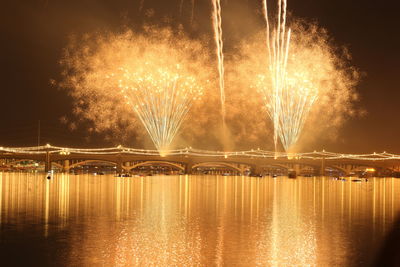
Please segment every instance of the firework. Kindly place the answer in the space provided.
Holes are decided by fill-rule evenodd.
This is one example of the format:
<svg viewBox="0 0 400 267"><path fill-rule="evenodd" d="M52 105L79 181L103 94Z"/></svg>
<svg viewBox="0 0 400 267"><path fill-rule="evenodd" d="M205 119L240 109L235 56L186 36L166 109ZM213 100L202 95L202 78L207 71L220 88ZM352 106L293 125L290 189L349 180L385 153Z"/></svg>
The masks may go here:
<svg viewBox="0 0 400 267"><path fill-rule="evenodd" d="M212 0L213 10L212 17L214 32L215 39L217 50L218 65L219 79L220 94L222 114L223 125L225 126L225 118L226 114L225 101L225 95L224 72L224 58L223 49L222 30L222 26L221 7L220 0Z"/></svg>
<svg viewBox="0 0 400 267"><path fill-rule="evenodd" d="M283 146L287 150L296 142L309 110L315 100L316 95L312 95L310 99L307 99L308 94L304 93L304 98L302 92L296 92L296 85L288 84L287 65L290 41L291 30L286 30L286 0L278 0L278 15L277 24L271 35L268 15L267 0L263 0L264 14L266 24L266 39L269 62L270 79L272 80L272 90L269 88L261 87L265 97L268 114L273 122L274 128L274 137L275 151L277 148L278 136ZM260 76L260 83L265 85L265 76Z"/></svg>
<svg viewBox="0 0 400 267"><path fill-rule="evenodd" d="M267 112L273 123L274 127L274 138L275 150L277 150L278 138L286 151L290 150L297 142L311 110L324 89L320 88L320 84L313 82L310 72L304 68L309 65L306 58L301 67L298 63L294 63L295 56L290 48L291 44L291 29L286 27L286 12L287 4L286 0L278 0L278 13L276 26L271 29L268 16L267 0L264 0L263 4L264 10L264 16L266 24L266 45L268 57L268 69L269 75L258 75L258 87L264 96ZM293 69L293 65L297 65L298 69Z"/></svg>
<svg viewBox="0 0 400 267"><path fill-rule="evenodd" d="M286 1L279 1L276 24L269 21L266 2L264 2L264 11L266 28L251 38L242 43L239 54L234 56L234 62L229 65L236 66L229 70L227 81L232 89L231 104L235 110L235 117L229 116L229 122L243 120L252 125L259 125L253 129L258 140L263 139L271 128L276 151L281 145L285 151L293 151L309 142L314 142L316 138L321 139L321 132L325 132L322 137L335 138L337 131L347 117L357 113L354 104L357 99L356 88L359 78L358 72L350 65L350 58L346 50L332 45L332 41L326 30L304 20L292 19L289 28L286 18ZM272 125L264 125L254 117L249 114L250 110L260 104L265 108L268 118L265 122ZM257 92L253 95L248 91L249 85L252 90ZM227 114L231 114L232 107L228 106ZM243 98L248 102L253 105L244 105ZM243 137L241 142L246 142L246 136ZM260 131L267 126L267 130ZM248 135L248 128L244 132Z"/></svg>
<svg viewBox="0 0 400 267"><path fill-rule="evenodd" d="M141 135L140 122L158 150L163 154L169 149L174 138L179 131L194 101L202 97L203 91L202 84L205 80L201 71L207 69L201 61L203 50L199 43L187 39L180 33L175 33L168 30L160 30L148 29L149 33L141 34L136 34L130 31L123 34L106 34L73 43L67 48L62 64L65 68L63 87L68 89L75 100L75 113L91 122L95 131L102 132L107 129L117 133L118 129L127 132L131 130ZM122 120L126 126L119 127Z"/></svg>

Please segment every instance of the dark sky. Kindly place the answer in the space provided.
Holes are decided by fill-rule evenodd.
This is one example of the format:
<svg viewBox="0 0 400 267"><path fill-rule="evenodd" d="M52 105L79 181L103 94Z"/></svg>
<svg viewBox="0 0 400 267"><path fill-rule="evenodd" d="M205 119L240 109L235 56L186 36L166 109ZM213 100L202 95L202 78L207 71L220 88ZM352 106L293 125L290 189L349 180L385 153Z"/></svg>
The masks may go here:
<svg viewBox="0 0 400 267"><path fill-rule="evenodd" d="M95 136L87 141L88 134L84 130L72 132L59 121L60 117L71 114L71 100L65 92L57 90L50 85L50 79L59 79L60 68L58 62L71 34L83 34L106 29L110 30L119 29L124 25L136 27L144 22L163 24L169 23L185 25L185 30L192 36L211 35L210 12L211 8L210 0L195 0L194 21L190 26L191 8L191 0L184 0L183 13L179 13L180 0L144 0L143 10L139 12L139 0L15 0L2 3L0 21L1 33L0 37L1 65L0 145L37 145L37 123L41 120L41 143L49 142L56 145L99 146L113 144L103 140L101 136ZM354 66L366 74L358 88L361 99L359 106L368 112L366 117L350 119L340 132L340 136L337 140L322 144L316 144L308 150L324 148L331 151L346 152L363 152L384 151L400 153L399 122L400 111L399 98L400 65L398 9L394 2L364 0L288 0L288 10L296 16L317 21L323 27L327 29L337 44L347 46L352 54ZM263 23L260 14L261 0L221 0L223 5L223 24L227 49L246 35L257 24ZM154 17L150 18L146 15L150 10L154 11ZM275 5L275 1L269 1L270 5Z"/></svg>

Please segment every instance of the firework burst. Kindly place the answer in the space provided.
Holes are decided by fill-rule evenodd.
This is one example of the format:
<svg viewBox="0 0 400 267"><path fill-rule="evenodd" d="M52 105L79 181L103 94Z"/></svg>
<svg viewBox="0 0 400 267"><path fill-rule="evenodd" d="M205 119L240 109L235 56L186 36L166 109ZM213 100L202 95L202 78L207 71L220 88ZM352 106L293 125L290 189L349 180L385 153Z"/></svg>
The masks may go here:
<svg viewBox="0 0 400 267"><path fill-rule="evenodd" d="M321 138L335 138L338 130L345 120L350 116L358 115L354 104L357 100L356 86L359 80L359 73L351 64L349 55L344 48L335 46L326 30L313 23L297 19L292 19L289 26L286 20L286 3L281 0L276 23L272 24L268 19L266 2L264 2L264 10L266 29L259 32L241 44L240 51L227 66L235 66L229 68L227 81L232 89L231 104L228 108L227 114L231 114L233 108L236 114L232 119L230 115L228 121L245 121L250 124L257 140L268 146L269 142L265 142L265 138L271 128L273 142L277 151L282 146L285 151L292 151ZM260 104L264 107L268 118L263 125L258 119L259 109L254 116L249 116L249 112ZM250 134L247 127L243 127L246 131L246 136ZM246 142L247 137L243 135L242 142ZM244 97L250 105L244 105Z"/></svg>
<svg viewBox="0 0 400 267"><path fill-rule="evenodd" d="M292 44L292 31L287 26L286 16L287 0L278 0L278 14L276 23L274 27L270 26L268 15L267 1L263 0L263 6L264 16L266 24L266 47L268 58L268 74L258 74L256 87L263 95L267 112L274 126L274 139L275 149L276 151L279 139L285 151L289 151L297 142L313 107L317 103L320 96L328 94L327 89L322 87L323 79L330 80L337 78L339 73L344 76L335 64L334 55L329 53L330 51L329 47L323 46L322 49L314 46L309 43L303 44L298 37L296 41L301 43L294 43L294 49L291 49ZM309 64L316 58L321 65L318 56L326 56L326 60L324 68L319 70ZM335 75L331 77L323 77L319 80L318 73L330 68ZM307 54L311 49L319 54L313 55L309 58L305 58L301 56L302 53ZM303 52L298 49L301 45L306 50ZM311 34L303 32L302 34ZM339 71L334 72L335 69Z"/></svg>
<svg viewBox="0 0 400 267"><path fill-rule="evenodd" d="M67 88L76 101L75 105L76 113L92 122L98 131L104 131L122 118L130 124L135 126L134 132L142 132L137 129L137 122L141 123L156 147L162 155L170 148L174 138L179 131L194 101L200 99L203 93L203 78L201 70L207 70L202 61L203 49L199 43L191 41L176 33L166 30L147 29L145 34L136 34L130 31L122 34L105 34L74 43L67 48L62 64L65 68L63 87Z"/></svg>

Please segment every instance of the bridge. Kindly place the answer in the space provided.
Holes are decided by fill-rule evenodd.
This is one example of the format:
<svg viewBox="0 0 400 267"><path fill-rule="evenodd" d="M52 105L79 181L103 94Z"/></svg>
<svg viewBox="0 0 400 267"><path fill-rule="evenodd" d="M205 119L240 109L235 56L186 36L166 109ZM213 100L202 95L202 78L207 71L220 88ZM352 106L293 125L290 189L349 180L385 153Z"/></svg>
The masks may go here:
<svg viewBox="0 0 400 267"><path fill-rule="evenodd" d="M400 172L400 155L391 154L386 152L369 154L345 154L322 151L318 151L303 153L291 153L264 151L260 149L234 152L214 151L187 148L167 151L163 156L156 150L150 150L130 148L121 146L108 148L95 148L91 149L58 147L49 145L30 147L0 147L0 156L3 166L12 166L21 161L34 161L44 163L46 172L55 167L63 171L68 172L73 168L87 164L104 163L114 165L118 173L128 172L143 166L167 166L182 173L190 174L195 170L201 168L214 167L228 169L238 174L242 175L247 172L257 175L267 172L273 168L279 168L294 171L298 174L311 171L315 174L325 175L327 170L335 170L346 175L359 171L372 170L380 174Z"/></svg>

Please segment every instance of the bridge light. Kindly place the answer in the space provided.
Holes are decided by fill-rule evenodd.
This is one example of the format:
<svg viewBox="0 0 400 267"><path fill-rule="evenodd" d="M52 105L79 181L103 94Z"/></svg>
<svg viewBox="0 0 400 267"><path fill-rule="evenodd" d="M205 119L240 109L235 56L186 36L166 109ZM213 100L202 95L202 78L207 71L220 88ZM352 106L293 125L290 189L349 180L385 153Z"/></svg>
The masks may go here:
<svg viewBox="0 0 400 267"><path fill-rule="evenodd" d="M50 144L48 143L47 142L46 147L50 147Z"/></svg>
<svg viewBox="0 0 400 267"><path fill-rule="evenodd" d="M367 167L366 172L375 172L375 169L373 168L368 168Z"/></svg>
<svg viewBox="0 0 400 267"><path fill-rule="evenodd" d="M228 155L225 154L224 157L225 159L228 158Z"/></svg>

